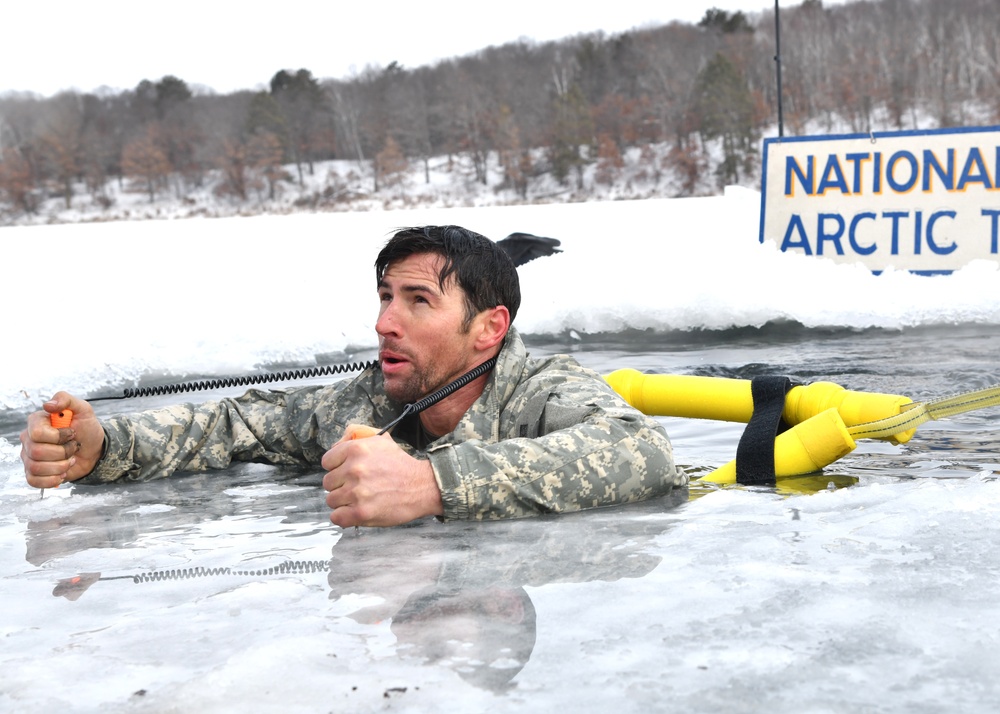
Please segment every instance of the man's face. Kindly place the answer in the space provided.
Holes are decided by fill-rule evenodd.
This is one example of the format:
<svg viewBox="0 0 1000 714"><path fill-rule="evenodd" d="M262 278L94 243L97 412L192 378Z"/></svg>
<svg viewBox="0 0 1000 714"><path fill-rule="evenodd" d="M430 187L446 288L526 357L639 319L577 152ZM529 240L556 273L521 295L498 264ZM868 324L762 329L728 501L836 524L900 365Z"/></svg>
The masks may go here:
<svg viewBox="0 0 1000 714"><path fill-rule="evenodd" d="M412 403L450 382L477 365L477 356L473 348L475 331L462 330L466 315L464 293L451 276L446 282L443 291L439 285L439 272L445 260L442 256L428 253L412 255L388 266L379 286L380 310L376 330L380 338L380 358L386 391L391 398L403 403Z"/></svg>

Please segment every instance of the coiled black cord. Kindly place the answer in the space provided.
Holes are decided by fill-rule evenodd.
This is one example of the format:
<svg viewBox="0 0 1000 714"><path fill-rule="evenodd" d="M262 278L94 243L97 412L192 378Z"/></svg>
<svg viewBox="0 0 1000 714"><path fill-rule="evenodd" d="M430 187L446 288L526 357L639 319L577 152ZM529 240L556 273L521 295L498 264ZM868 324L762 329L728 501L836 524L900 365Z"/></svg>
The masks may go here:
<svg viewBox="0 0 1000 714"><path fill-rule="evenodd" d="M257 570L243 570L226 567L205 568L205 567L184 568L136 574L131 577L134 583L152 582L227 575L249 577L256 577L268 575L276 575L324 572L329 570L329 561L314 560L316 561L290 561L274 567Z"/></svg>
<svg viewBox="0 0 1000 714"><path fill-rule="evenodd" d="M498 355L487 360L447 385L407 407L412 407L411 412L419 412L443 399L494 368L498 358Z"/></svg>
<svg viewBox="0 0 1000 714"><path fill-rule="evenodd" d="M369 362L306 368L279 372L216 379L185 383L154 386L135 389L125 388L122 395L89 398L88 402L148 396L159 396L191 391L195 391L316 377L380 367L378 361ZM499 355L495 355L445 386L416 402L405 405L400 415L378 433L383 434L411 414L418 413L448 396L494 368Z"/></svg>
<svg viewBox="0 0 1000 714"><path fill-rule="evenodd" d="M378 361L362 362L297 369L279 372L229 377L184 383L135 388L125 388L122 395L107 396L88 399L88 402L150 396L157 396L238 386L243 386L324 376L358 371L378 367Z"/></svg>

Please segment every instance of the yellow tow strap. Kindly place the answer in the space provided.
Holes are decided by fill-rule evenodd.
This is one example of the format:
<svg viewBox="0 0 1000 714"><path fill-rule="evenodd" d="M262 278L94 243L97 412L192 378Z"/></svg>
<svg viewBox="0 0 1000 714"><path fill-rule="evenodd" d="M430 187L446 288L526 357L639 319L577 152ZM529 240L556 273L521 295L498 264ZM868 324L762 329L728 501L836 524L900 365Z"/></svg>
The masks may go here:
<svg viewBox="0 0 1000 714"><path fill-rule="evenodd" d="M928 421L935 420L987 407L1000 405L1000 385L995 385L990 387L928 402L915 402L901 406L900 414L849 427L848 432L855 438L864 438L883 439L903 431L911 430Z"/></svg>

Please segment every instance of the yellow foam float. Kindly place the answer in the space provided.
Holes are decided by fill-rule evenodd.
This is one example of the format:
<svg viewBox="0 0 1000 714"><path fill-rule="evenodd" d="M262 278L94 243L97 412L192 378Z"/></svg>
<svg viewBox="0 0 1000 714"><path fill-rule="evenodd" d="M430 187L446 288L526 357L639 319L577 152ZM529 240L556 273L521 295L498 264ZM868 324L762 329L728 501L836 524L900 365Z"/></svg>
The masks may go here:
<svg viewBox="0 0 1000 714"><path fill-rule="evenodd" d="M817 472L855 449L856 443L848 428L898 415L912 400L905 396L851 391L829 381L793 386L787 393L782 418L791 427L775 438L775 473L777 478L795 477ZM631 405L648 415L709 419L747 423L754 412L751 380L681 375L646 374L633 369L622 369L605 376L611 387ZM721 484L736 483L736 459L699 479ZM896 443L905 443L916 433L914 428L886 437Z"/></svg>

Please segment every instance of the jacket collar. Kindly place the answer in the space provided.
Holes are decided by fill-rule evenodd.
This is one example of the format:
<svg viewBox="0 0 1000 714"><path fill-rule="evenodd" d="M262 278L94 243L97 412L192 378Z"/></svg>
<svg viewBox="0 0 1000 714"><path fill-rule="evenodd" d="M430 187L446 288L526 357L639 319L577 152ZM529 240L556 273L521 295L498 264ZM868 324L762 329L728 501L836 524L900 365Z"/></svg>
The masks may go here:
<svg viewBox="0 0 1000 714"><path fill-rule="evenodd" d="M498 356L497 363L486 383L483 392L466 412L453 432L436 440L430 450L472 439L497 440L499 433L499 421L498 416L501 410L514 393L523 371L527 356L524 344L518 332L511 326ZM388 423L393 417L389 414L376 415L376 423ZM394 404L389 408L397 417L404 405ZM376 377L377 382L381 382L380 372Z"/></svg>

